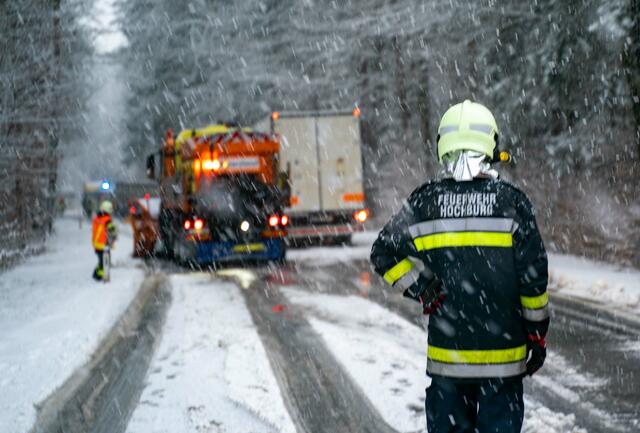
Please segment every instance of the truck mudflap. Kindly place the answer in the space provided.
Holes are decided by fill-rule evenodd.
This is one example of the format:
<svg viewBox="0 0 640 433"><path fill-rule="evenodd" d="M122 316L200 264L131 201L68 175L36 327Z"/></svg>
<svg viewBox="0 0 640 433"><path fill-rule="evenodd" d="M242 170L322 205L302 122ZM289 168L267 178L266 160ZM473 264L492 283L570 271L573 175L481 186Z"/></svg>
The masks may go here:
<svg viewBox="0 0 640 433"><path fill-rule="evenodd" d="M324 237L336 237L350 235L350 234L364 231L364 226L361 224L344 224L340 225L321 225L313 226L313 225L297 227L289 227L287 230L287 237L290 238Z"/></svg>
<svg viewBox="0 0 640 433"><path fill-rule="evenodd" d="M258 240L247 243L219 242L213 241L201 241L196 243L195 260L200 264L237 260L279 260L285 258L285 244L282 238L270 239Z"/></svg>

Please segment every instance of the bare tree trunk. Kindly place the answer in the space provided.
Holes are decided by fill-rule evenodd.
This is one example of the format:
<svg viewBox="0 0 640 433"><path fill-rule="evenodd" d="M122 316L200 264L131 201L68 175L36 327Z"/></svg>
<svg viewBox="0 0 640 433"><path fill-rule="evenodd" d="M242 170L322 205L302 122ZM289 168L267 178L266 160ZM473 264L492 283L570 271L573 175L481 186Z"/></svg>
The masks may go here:
<svg viewBox="0 0 640 433"><path fill-rule="evenodd" d="M629 31L629 38L627 43L625 43L624 57L625 73L630 92L633 117L635 125L635 136L634 138L638 157L640 160L640 0L630 0L628 7L629 12L628 16L633 17L633 23Z"/></svg>

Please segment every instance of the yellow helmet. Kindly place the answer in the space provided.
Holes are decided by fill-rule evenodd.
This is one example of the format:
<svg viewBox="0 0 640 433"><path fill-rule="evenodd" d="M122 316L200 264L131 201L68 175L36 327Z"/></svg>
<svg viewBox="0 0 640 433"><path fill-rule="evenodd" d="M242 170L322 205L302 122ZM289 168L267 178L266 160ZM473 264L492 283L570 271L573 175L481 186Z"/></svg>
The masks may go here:
<svg viewBox="0 0 640 433"><path fill-rule="evenodd" d="M441 120L438 129L438 139L437 143L439 163L442 163L443 155L456 150L471 150L480 152L493 159L498 133L497 123L490 110L480 104L466 100L453 106L446 111Z"/></svg>
<svg viewBox="0 0 640 433"><path fill-rule="evenodd" d="M99 208L100 210L101 211L105 213L112 214L113 212L113 205L110 200L106 200L101 203Z"/></svg>

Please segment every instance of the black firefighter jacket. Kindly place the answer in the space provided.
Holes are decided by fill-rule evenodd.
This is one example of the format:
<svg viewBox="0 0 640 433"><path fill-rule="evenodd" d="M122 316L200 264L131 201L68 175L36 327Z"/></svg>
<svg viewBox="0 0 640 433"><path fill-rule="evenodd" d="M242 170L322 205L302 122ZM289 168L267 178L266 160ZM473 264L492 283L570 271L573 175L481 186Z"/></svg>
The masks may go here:
<svg viewBox="0 0 640 433"><path fill-rule="evenodd" d="M427 372L431 375L465 379L474 379L521 376L524 372L527 353L527 338L544 338L549 324L547 285L547 256L536 223L531 204L525 194L515 187L503 181L483 178L461 183L451 179L428 182L414 191L397 214L386 224L372 247L371 260L376 271L390 284L401 292L416 284L420 275L422 281L437 277L442 281L445 298L441 307L431 314L428 327Z"/></svg>

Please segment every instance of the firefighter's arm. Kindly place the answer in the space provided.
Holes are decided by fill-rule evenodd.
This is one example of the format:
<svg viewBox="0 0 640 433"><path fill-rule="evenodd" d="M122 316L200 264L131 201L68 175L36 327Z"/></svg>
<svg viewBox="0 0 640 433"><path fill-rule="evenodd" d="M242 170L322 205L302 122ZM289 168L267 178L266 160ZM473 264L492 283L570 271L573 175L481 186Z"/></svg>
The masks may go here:
<svg viewBox="0 0 640 433"><path fill-rule="evenodd" d="M527 362L527 374L532 375L543 365L546 355L546 336L550 322L547 287L548 281L548 263L547 256L542 239L540 235L531 204L525 196L518 202L518 216L517 220L518 226L514 234L515 259L522 313L523 325L527 334L529 358Z"/></svg>
<svg viewBox="0 0 640 433"><path fill-rule="evenodd" d="M106 225L108 236L109 244L112 244L117 238L118 233L117 228L112 220L109 220Z"/></svg>
<svg viewBox="0 0 640 433"><path fill-rule="evenodd" d="M540 235L530 202L523 196L517 205L518 217L516 221L518 226L514 234L515 254L515 260L524 325L528 334L542 338L546 335L549 324L549 313L547 288L548 280L548 263L547 256L542 239Z"/></svg>
<svg viewBox="0 0 640 433"><path fill-rule="evenodd" d="M405 296L422 303L425 313L429 313L439 306L441 300L441 281L427 268L419 271L414 260L409 259L416 254L409 231L409 226L416 222L411 197L403 206L403 207L384 227L379 234L373 245L371 253L371 260L374 270L383 277L386 282Z"/></svg>

